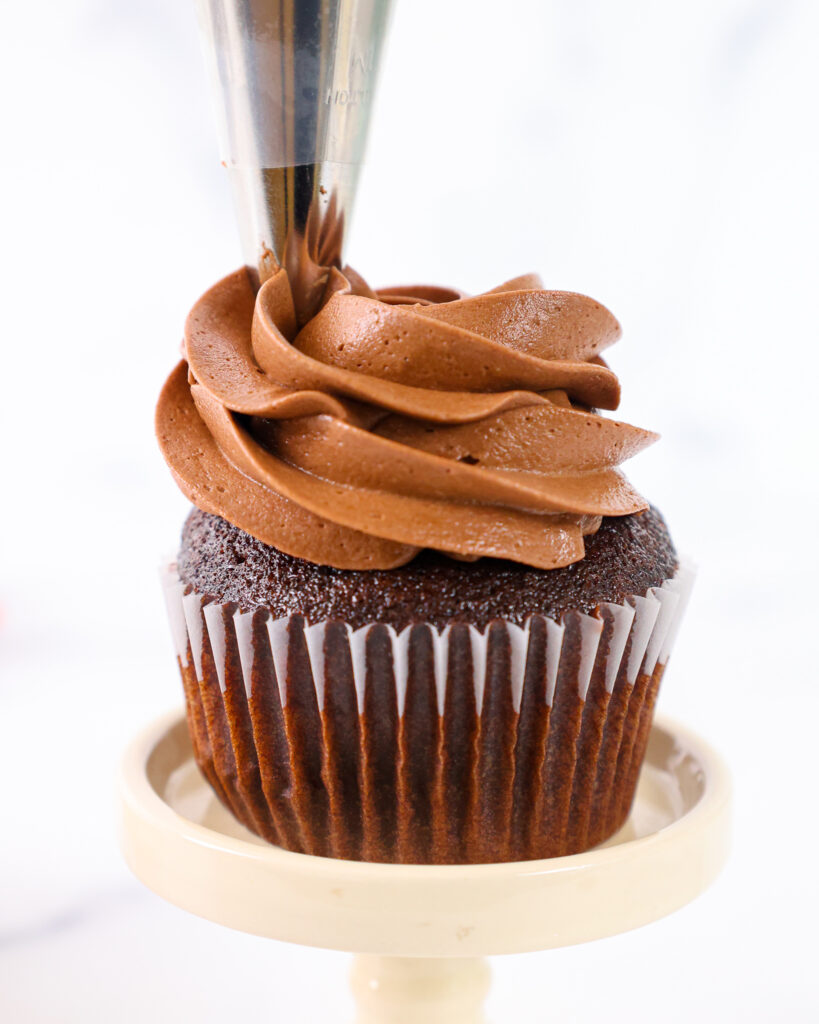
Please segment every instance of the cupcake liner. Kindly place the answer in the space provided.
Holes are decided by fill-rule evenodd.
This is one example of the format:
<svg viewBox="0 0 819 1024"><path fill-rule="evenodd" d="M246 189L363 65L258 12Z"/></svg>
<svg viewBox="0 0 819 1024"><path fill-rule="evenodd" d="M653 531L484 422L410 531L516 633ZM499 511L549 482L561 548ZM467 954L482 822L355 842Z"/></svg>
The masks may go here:
<svg viewBox="0 0 819 1024"><path fill-rule="evenodd" d="M419 623L400 631L379 622L357 629L332 619L309 626L299 614L274 620L264 608L242 613L235 603L217 603L183 585L172 563L162 572L165 597L184 688L190 732L197 763L221 801L253 832L286 849L325 856L400 863L478 863L539 858L578 852L600 843L622 826L629 813L650 730L658 689L693 584L694 572L686 563L663 585L615 604L601 604L592 616L571 610L558 621L536 614L522 626L498 619L482 631L462 623L440 629Z"/></svg>

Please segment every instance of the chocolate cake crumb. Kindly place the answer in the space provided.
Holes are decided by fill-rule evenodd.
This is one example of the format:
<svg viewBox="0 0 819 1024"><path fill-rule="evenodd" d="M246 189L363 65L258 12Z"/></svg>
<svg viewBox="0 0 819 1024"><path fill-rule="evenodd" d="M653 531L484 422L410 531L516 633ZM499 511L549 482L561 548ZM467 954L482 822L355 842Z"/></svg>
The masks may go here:
<svg viewBox="0 0 819 1024"><path fill-rule="evenodd" d="M475 562L459 562L437 552L424 551L408 564L392 570L341 570L297 559L261 542L221 518L194 508L184 524L178 560L179 577L198 592L221 602L235 602L243 612L265 606L275 618L301 613L310 623L337 619L357 628L377 621L400 629L414 622L428 622L438 628L457 622L469 623L481 629L496 618L522 625L533 613L558 618L570 608L589 613L602 602L620 602L631 593L641 595L674 575L678 565L676 552L661 513L652 507L643 514L604 519L597 533L585 538L586 557L561 569L536 569L510 561L485 558Z"/></svg>

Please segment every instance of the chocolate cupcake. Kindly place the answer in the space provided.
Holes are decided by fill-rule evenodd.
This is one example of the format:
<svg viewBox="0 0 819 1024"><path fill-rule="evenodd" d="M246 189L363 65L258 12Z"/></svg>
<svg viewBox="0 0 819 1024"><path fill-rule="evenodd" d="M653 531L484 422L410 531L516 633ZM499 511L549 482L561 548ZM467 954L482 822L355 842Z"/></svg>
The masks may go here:
<svg viewBox="0 0 819 1024"><path fill-rule="evenodd" d="M415 287L373 292L357 274L332 270L317 314L299 324L286 272L279 271L255 294L243 270L221 281L196 304L186 325L185 356L164 387L156 416L160 444L177 482L196 507L185 524L178 560L166 573L166 589L196 760L219 798L255 833L290 850L334 857L410 863L463 863L531 859L582 851L606 839L624 823L632 802L661 678L689 591L692 573L681 566L662 518L626 481L617 466L657 436L598 414L619 404L619 384L599 354L620 336L619 324L603 306L581 295L544 290L536 277L520 278L472 299L447 289Z"/></svg>

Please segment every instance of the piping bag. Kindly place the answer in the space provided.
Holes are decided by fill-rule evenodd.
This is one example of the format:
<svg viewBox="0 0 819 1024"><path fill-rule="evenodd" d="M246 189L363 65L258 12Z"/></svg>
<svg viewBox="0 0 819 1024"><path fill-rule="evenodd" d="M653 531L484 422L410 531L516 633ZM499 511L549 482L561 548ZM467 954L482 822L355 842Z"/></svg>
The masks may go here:
<svg viewBox="0 0 819 1024"><path fill-rule="evenodd" d="M392 0L196 0L206 60L213 89L222 162L228 170L246 265L256 287L283 266L289 277L300 325L309 320L319 305L332 267L342 268L345 237L352 211L365 146L377 75Z"/></svg>

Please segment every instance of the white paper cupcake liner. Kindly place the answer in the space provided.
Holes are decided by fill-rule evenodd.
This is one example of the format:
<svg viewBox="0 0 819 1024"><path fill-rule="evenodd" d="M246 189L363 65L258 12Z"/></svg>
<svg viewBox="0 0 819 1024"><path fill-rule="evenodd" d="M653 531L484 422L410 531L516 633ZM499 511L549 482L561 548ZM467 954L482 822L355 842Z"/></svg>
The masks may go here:
<svg viewBox="0 0 819 1024"><path fill-rule="evenodd" d="M190 729L197 761L218 795L243 823L273 843L302 852L366 860L436 863L517 860L576 852L601 842L621 826L630 808L649 733L658 687L691 591L695 572L687 562L663 585L615 604L601 604L592 615L571 611L556 620L534 615L522 626L498 619L483 630L457 623L440 629L419 623L400 631L378 622L356 629L335 620L308 625L300 615L275 619L264 609L241 613L233 603L219 604L184 586L172 563L162 573L171 630L185 689Z"/></svg>

